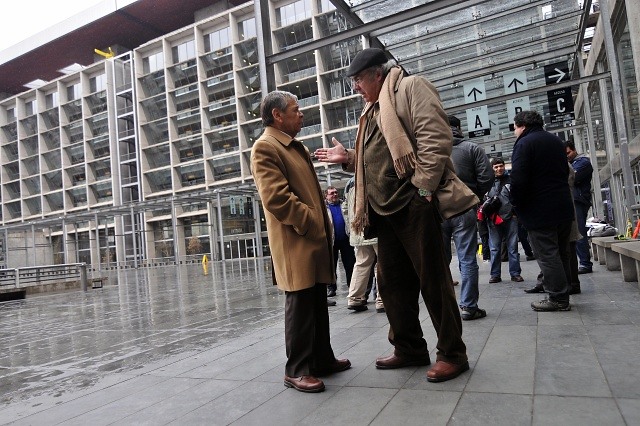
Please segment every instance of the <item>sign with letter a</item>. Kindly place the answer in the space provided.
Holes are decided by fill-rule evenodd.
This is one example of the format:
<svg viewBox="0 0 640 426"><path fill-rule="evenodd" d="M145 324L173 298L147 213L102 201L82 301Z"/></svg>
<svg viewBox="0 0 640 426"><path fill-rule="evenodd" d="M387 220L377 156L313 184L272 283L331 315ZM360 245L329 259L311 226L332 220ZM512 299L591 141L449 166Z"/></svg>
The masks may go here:
<svg viewBox="0 0 640 426"><path fill-rule="evenodd" d="M466 110L468 131L469 138L473 138L486 136L491 134L491 128L489 120L488 107L485 105Z"/></svg>
<svg viewBox="0 0 640 426"><path fill-rule="evenodd" d="M472 108L466 110L468 131L469 138L480 137L490 135L491 131L490 132L491 127L489 122L488 107L485 105ZM486 100L486 92L484 80L483 78L476 79L467 81L463 84L463 88L465 97L465 103L474 103L474 102Z"/></svg>

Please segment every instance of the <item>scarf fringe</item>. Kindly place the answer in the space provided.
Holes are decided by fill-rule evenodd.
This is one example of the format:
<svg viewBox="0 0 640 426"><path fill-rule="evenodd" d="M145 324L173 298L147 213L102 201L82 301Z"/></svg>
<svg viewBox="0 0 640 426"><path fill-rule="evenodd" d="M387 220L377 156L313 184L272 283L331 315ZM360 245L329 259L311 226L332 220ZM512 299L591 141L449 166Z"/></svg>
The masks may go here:
<svg viewBox="0 0 640 426"><path fill-rule="evenodd" d="M365 228L370 225L369 224L368 215L365 213L364 215L356 217L352 222L351 226L354 232L361 234L363 233Z"/></svg>
<svg viewBox="0 0 640 426"><path fill-rule="evenodd" d="M417 160L415 154L411 152L403 156L394 160L394 168L399 178L404 178L410 176L414 172Z"/></svg>

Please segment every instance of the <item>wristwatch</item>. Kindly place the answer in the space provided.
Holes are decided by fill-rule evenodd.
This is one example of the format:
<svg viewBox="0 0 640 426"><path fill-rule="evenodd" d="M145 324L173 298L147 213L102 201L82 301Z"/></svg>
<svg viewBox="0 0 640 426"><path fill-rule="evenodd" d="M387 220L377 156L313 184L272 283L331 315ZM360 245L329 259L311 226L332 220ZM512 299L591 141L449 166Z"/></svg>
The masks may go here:
<svg viewBox="0 0 640 426"><path fill-rule="evenodd" d="M418 191L419 196L424 197L428 197L433 195L433 192L423 188L419 188Z"/></svg>

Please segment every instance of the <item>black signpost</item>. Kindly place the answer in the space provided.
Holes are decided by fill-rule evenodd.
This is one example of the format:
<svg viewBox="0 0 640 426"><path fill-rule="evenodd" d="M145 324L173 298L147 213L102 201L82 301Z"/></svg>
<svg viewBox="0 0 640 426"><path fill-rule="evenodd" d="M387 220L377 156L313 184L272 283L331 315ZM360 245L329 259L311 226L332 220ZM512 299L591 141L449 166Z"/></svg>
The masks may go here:
<svg viewBox="0 0 640 426"><path fill-rule="evenodd" d="M547 97L549 106L550 120L551 123L561 123L567 120L571 120L575 119L574 108L571 90L571 87L547 91ZM544 66L545 76L545 81L546 85L555 84L570 80L570 76L567 61Z"/></svg>

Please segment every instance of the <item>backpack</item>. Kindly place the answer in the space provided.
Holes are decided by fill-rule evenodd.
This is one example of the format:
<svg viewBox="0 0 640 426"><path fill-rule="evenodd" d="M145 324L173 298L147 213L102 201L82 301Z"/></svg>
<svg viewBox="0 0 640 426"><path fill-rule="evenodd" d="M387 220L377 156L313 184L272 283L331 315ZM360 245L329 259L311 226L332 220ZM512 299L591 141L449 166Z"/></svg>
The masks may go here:
<svg viewBox="0 0 640 426"><path fill-rule="evenodd" d="M587 237L599 237L614 236L618 234L617 228L607 224L597 224L595 223L590 225L589 229L587 231Z"/></svg>

